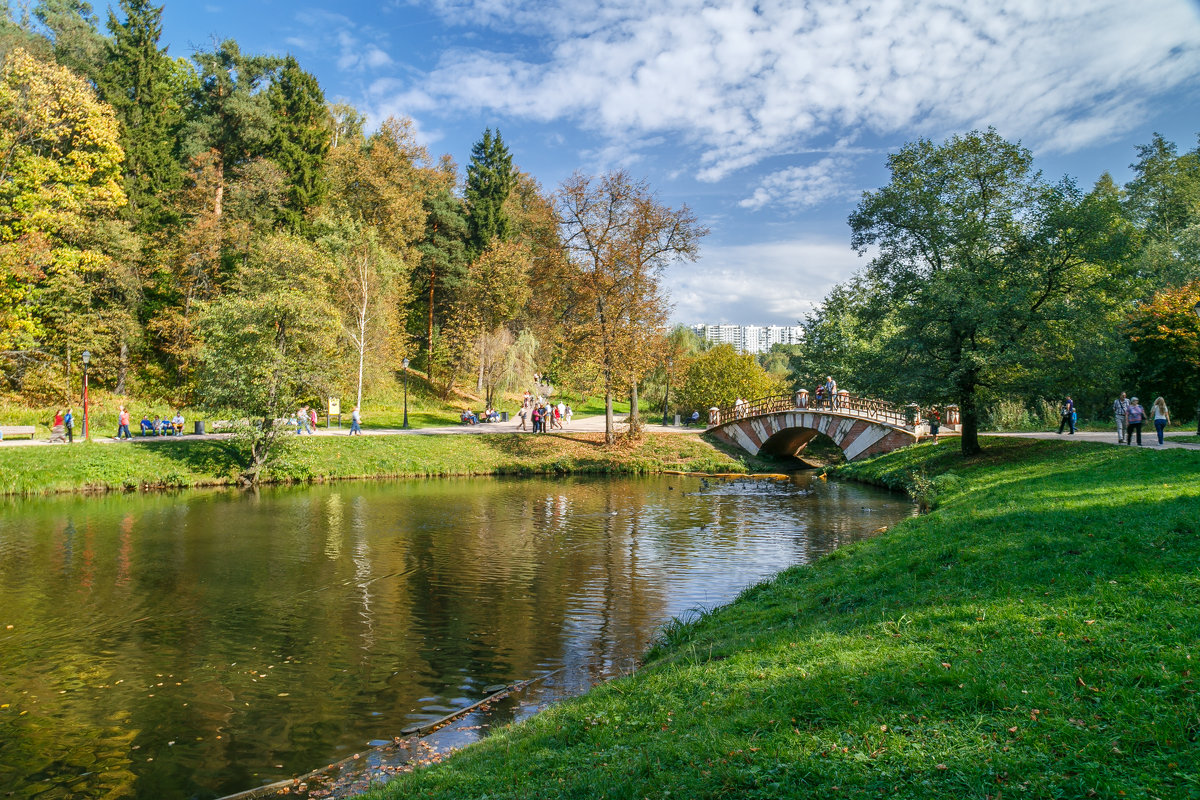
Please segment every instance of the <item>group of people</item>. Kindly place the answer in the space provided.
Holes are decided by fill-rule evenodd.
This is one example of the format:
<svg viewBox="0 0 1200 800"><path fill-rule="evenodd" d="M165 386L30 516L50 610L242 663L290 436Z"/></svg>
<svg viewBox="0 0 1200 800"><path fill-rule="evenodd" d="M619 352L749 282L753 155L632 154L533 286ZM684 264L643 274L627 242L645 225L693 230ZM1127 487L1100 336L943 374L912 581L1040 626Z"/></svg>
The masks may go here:
<svg viewBox="0 0 1200 800"><path fill-rule="evenodd" d="M145 436L150 435L160 436L165 435L180 435L183 431L185 420L181 412L177 410L176 414L169 420L156 416L152 419L149 415L145 415L140 423L141 435Z"/></svg>
<svg viewBox="0 0 1200 800"><path fill-rule="evenodd" d="M460 416L461 423L469 425L475 425L481 422L488 423L501 422L501 416L499 412L490 405L480 414L476 414L472 409L464 408Z"/></svg>
<svg viewBox="0 0 1200 800"><path fill-rule="evenodd" d="M69 407L64 410L56 411L53 423L52 430L53 435L65 436L68 443L73 443L73 433L74 423L73 408Z"/></svg>
<svg viewBox="0 0 1200 800"><path fill-rule="evenodd" d="M1118 443L1131 444L1136 433L1137 446L1142 446L1142 426L1148 418L1153 418L1159 446L1164 443L1164 429L1170 422L1169 410L1162 395L1155 399L1148 413L1141 405L1137 396L1127 400L1126 393L1122 392L1112 405L1117 428Z"/></svg>
<svg viewBox="0 0 1200 800"><path fill-rule="evenodd" d="M562 402L555 404L540 396L535 397L528 390L524 395L521 408L518 412L518 421L516 427L520 430L528 430L527 424L531 424L533 433L542 433L557 429L563 429L570 424L573 412L570 406Z"/></svg>

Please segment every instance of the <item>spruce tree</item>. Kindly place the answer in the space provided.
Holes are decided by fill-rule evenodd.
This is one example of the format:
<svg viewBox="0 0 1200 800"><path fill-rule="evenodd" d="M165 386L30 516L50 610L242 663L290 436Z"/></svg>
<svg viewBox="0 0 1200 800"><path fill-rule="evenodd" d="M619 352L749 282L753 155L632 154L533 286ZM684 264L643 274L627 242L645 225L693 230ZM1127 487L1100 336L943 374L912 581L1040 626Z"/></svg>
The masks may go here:
<svg viewBox="0 0 1200 800"><path fill-rule="evenodd" d="M320 204L326 192L327 185L322 172L331 143L331 120L320 85L315 77L301 68L294 57L287 56L269 92L270 105L275 121L271 158L284 170L288 177L287 205L284 211L284 221L295 230L302 221L305 210Z"/></svg>
<svg viewBox="0 0 1200 800"><path fill-rule="evenodd" d="M172 215L163 199L182 185L183 170L176 154L183 117L182 100L175 92L173 78L179 67L158 44L162 30L162 6L155 6L144 0L121 0L120 6L125 18L123 22L110 10L107 26L113 37L106 43L107 59L100 76L100 86L104 99L113 107L121 124L121 144L125 153L125 187L129 202L129 216L141 231L152 232L169 222Z"/></svg>
<svg viewBox="0 0 1200 800"><path fill-rule="evenodd" d="M469 247L472 257L479 256L494 239L505 240L509 237L509 221L504 210L504 204L516 184L517 172L512 165L512 157L498 130L493 134L490 128L485 131L482 139L473 146L470 164L467 168L466 196L469 227Z"/></svg>

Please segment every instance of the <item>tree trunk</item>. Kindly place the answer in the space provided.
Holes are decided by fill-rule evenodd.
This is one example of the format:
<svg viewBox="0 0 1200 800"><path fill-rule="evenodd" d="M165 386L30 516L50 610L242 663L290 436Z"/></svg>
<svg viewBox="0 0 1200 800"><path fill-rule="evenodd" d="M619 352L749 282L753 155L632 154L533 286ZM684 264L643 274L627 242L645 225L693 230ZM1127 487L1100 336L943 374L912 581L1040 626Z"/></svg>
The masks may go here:
<svg viewBox="0 0 1200 800"><path fill-rule="evenodd" d="M961 452L963 456L972 456L981 452L981 447L979 441L979 415L975 390L972 386L970 389L961 393L960 402Z"/></svg>
<svg viewBox="0 0 1200 800"><path fill-rule="evenodd" d="M606 444L611 445L615 443L615 436L613 430L613 398L611 388L606 387L605 394L605 440ZM606 384L609 384L607 377Z"/></svg>
<svg viewBox="0 0 1200 800"><path fill-rule="evenodd" d="M436 272L431 270L430 277L427 334L427 360L426 369L428 381L432 384L434 379L433 360L434 313L434 292L436 276Z"/></svg>
<svg viewBox="0 0 1200 800"><path fill-rule="evenodd" d="M631 430L640 423L640 417L638 405L638 387L636 379L631 379L630 402L630 411L629 418Z"/></svg>
<svg viewBox="0 0 1200 800"><path fill-rule="evenodd" d="M128 343L123 339L120 346L119 358L118 377L117 383L115 389L115 394L123 396L126 394L126 382L129 365L129 360Z"/></svg>

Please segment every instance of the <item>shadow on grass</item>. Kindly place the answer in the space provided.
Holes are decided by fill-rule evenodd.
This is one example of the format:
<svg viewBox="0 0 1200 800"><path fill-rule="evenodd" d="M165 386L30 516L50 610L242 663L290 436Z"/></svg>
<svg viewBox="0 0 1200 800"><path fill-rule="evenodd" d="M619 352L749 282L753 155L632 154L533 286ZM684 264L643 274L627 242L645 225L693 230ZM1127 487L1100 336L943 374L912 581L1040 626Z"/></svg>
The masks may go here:
<svg viewBox="0 0 1200 800"><path fill-rule="evenodd" d="M156 455L174 461L194 474L216 477L226 477L240 473L248 462L248 455L241 444L234 439L208 440L189 440L185 438L175 441L140 442L134 439L131 444L136 447L145 448Z"/></svg>

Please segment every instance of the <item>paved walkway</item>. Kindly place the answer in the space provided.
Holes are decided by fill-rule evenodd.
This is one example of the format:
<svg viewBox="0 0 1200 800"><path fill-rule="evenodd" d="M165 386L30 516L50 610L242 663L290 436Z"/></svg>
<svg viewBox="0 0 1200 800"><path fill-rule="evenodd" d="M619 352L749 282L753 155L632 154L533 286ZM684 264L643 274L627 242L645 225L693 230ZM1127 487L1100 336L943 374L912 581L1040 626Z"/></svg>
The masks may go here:
<svg viewBox="0 0 1200 800"><path fill-rule="evenodd" d="M515 433L530 433L531 423L527 423L527 431L520 431L515 419L505 423L489 423L405 429L397 428L363 428L363 436L384 436L469 435ZM552 433L603 432L605 428L604 415L574 418L570 426L561 430L556 428ZM219 440L229 438L230 433L208 433L203 435L187 434L180 437L135 436L128 441L143 442L148 444L175 441ZM698 434L704 431L703 427L687 427L664 426L648 421L662 418L646 414L643 418L645 432L652 433ZM0 443L0 447L45 446L52 444L48 439L5 439ZM320 437L349 435L349 422L342 429L319 427L313 435ZM94 436L92 442L103 444L114 444L124 440L118 440L110 436ZM624 429L624 415L613 417L618 433ZM80 441L82 436L76 435L76 441Z"/></svg>
<svg viewBox="0 0 1200 800"><path fill-rule="evenodd" d="M981 434L1019 438L1050 439L1064 439L1105 444L1118 446L1115 427L1112 432L1079 431L1075 434L1048 432L1020 433L997 433ZM1200 449L1200 444L1196 444L1170 441L1174 437L1183 437L1195 435L1195 430L1179 430L1165 432L1165 443L1158 446L1156 433L1151 425L1150 431L1142 430L1142 446L1165 449ZM1133 446L1137 447L1136 438Z"/></svg>

